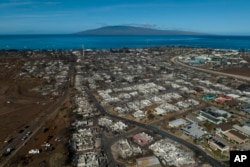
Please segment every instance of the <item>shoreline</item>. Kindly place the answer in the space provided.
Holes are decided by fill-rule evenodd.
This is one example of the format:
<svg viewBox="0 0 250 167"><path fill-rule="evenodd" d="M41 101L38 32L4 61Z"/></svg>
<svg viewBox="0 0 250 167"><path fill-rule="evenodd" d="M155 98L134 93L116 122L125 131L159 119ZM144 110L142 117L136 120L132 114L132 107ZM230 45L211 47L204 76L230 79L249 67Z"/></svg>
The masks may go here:
<svg viewBox="0 0 250 167"><path fill-rule="evenodd" d="M250 51L250 36L225 36L203 35L137 35L77 35L73 34L59 35L51 35L0 35L0 50L8 50L12 49L17 50L61 50L82 49L83 44L85 49L108 49L112 48L115 49L130 48L128 49L155 47L187 47L200 48L223 49L245 50Z"/></svg>
<svg viewBox="0 0 250 167"><path fill-rule="evenodd" d="M232 50L239 51L250 52L250 49L238 49L220 48L203 47L195 46L190 46L180 45L182 46L176 45L169 45L167 46L163 45L161 46L155 46L137 47L129 47L111 48L84 48L84 49L80 47L76 48L63 48L59 49L55 48L54 49L50 48L38 49L27 48L19 49L12 48L10 49L6 49L0 48L0 52L4 52L5 51L9 52L26 51L77 51L81 50L88 51L102 51L100 50L110 51L114 50L115 51L128 50L153 49L160 49L173 48L186 49L184 48L193 49L203 49L220 50Z"/></svg>
<svg viewBox="0 0 250 167"><path fill-rule="evenodd" d="M215 166L225 166L224 162L218 161L212 155L196 145L170 134L171 130L175 132L182 133L178 127L165 132L158 126L151 122L155 118L161 118L158 125L169 123L168 115L172 114L174 120L185 119L188 114L198 117L204 106L198 104L204 104L202 97L205 93L214 92L219 96L223 93L238 95L240 101L244 101L248 91L250 91L246 81L240 81L233 78L215 74L205 73L208 71L200 71L182 66L175 61L176 56L184 63L195 58L203 58L212 64L217 62L212 57L228 55L232 58L249 57L250 53L234 51L179 47L154 47L145 49L124 49L88 50L52 51L26 51L0 52L2 56L0 67L6 73L2 73L0 89L2 93L2 105L9 112L8 117L0 117L4 122L17 118L22 121L11 124L3 135L3 141L13 131L13 141L5 147L21 148L18 152L14 152L10 155L20 160L19 162L5 159L9 163L18 165L32 148L42 148L42 144L46 139L57 151L43 152L39 153L29 165L37 166L41 160L48 164L59 154L65 161L68 157L67 150L72 149L75 155L88 156L89 152L97 156L104 153L108 163L119 164L112 159L111 146L117 139L125 139L133 142L130 137L137 134L133 129L138 127L140 132L146 132L155 139L154 144L164 138L169 138L191 149L193 153L200 155L203 159L199 164L209 163ZM228 111L233 113L235 119L247 120L248 116L242 109L232 108ZM51 124L47 125L44 115L62 110L64 111L60 119L51 119ZM220 109L228 110L230 106L226 102L223 106L212 101L205 104L205 108L214 106ZM93 142L97 137L104 141L101 146L92 153ZM32 120L40 119L44 126L40 131L36 131L37 126L33 127ZM210 126L205 122L199 125L212 135L216 135L212 130L214 125ZM78 149L73 144L67 148L65 144L72 135L72 141L84 145ZM56 98L68 96L67 103L62 102L59 106L55 102ZM22 147L23 142L22 138L29 131L33 131L31 138L26 138L26 145ZM60 133L65 131L69 128L81 129L70 134ZM143 123L135 120L141 116L135 114L138 110L143 114ZM99 124L105 118L112 121L113 125ZM123 122L127 129L115 130ZM103 132L113 129L109 135L102 137ZM32 111L44 113L41 117L34 115ZM93 135L83 137L85 130ZM33 110L25 111L23 107L33 107ZM81 163L81 159L76 159L71 163ZM181 112L183 108L191 108L185 113ZM202 134L202 140L206 142L206 135ZM226 143L229 147L233 147L233 143ZM15 115L23 112L22 117ZM210 149L210 145L206 145L206 149ZM193 156L194 160L197 161L197 156ZM131 130L135 133L127 134ZM25 125L19 124L26 121ZM78 117L72 117L74 113ZM105 140L107 136L111 140ZM83 148L87 148L82 154ZM122 118L119 114L125 115ZM190 135L189 139L194 140ZM228 117L228 121L233 120ZM135 159L139 157L131 156ZM147 148L153 143L150 143Z"/></svg>

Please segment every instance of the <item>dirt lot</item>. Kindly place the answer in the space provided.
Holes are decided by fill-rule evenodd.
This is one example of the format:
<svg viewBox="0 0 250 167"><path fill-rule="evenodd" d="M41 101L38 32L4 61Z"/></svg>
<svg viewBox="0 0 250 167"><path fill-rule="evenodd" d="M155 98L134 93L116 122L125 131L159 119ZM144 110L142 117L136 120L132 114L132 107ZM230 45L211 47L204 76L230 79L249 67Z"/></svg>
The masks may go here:
<svg viewBox="0 0 250 167"><path fill-rule="evenodd" d="M6 59L7 62L9 62L9 65L1 65L5 63L1 58L0 65L0 99L0 133L1 131L0 140L1 144L6 138L10 136L15 137L22 128L28 125L30 121L35 119L42 111L52 104L52 101L38 93L30 91L33 88L37 86L42 84L41 80L34 78L30 78L18 79L18 75L21 67L21 62L18 66L17 59L14 62L11 58L11 60Z"/></svg>
<svg viewBox="0 0 250 167"><path fill-rule="evenodd" d="M34 88L43 84L42 80L37 78L23 77L19 77L19 75L24 59L11 57L0 57L0 135L0 150L8 144L4 142L6 139L15 138L21 135L22 131L29 127L34 122L51 106L55 103L55 99L52 99L48 96L44 96L39 93L31 90ZM30 140L20 141L24 144L17 153L9 162L7 166L32 166L65 166L69 152L66 145L68 142L69 137L68 128L70 124L69 114L70 101L68 97L62 107L59 106L55 114L51 115L47 121L42 123L43 125L37 133L34 133ZM27 151L38 148L42 153L35 155L29 155ZM40 146L46 142L52 145L50 146L49 151L45 151L45 147Z"/></svg>
<svg viewBox="0 0 250 167"><path fill-rule="evenodd" d="M244 67L240 67L242 68L227 68L220 71L221 72L232 74L240 75L250 77L250 68Z"/></svg>
<svg viewBox="0 0 250 167"><path fill-rule="evenodd" d="M37 166L45 167L49 166L53 167L70 166L70 164L67 165L67 161L69 156L68 146L69 136L69 130L68 128L70 124L68 108L71 104L67 103L61 108L60 108L56 115L50 118L42 127L29 141L25 143L22 148L13 159L10 166L20 166L18 167L28 166L32 167ZM39 149L40 153L35 155L27 154L32 149ZM45 147L41 146L46 143L52 144L50 148L49 146L47 151Z"/></svg>

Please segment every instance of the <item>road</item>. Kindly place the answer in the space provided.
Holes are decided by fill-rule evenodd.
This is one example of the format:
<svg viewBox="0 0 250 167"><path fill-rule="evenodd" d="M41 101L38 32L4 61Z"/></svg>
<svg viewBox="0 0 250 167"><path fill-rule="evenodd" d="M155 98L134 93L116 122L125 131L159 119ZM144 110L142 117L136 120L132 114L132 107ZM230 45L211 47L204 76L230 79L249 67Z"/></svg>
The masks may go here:
<svg viewBox="0 0 250 167"><path fill-rule="evenodd" d="M170 59L172 60L171 61L175 64L185 67L200 71L216 75L220 75L228 77L230 77L241 80L246 81L250 82L248 81L250 81L250 77L242 76L233 74L229 74L221 72L211 70L207 69L205 69L201 68L188 65L185 64L178 61L177 58L178 57L174 57Z"/></svg>
<svg viewBox="0 0 250 167"><path fill-rule="evenodd" d="M201 155L205 160L213 166L216 167L226 167L226 165L224 163L217 160L211 157L205 152L200 148L184 140L173 135L162 130L157 128L157 127L151 125L145 124L138 122L132 120L108 113L100 104L92 93L88 90L86 90L86 91L90 98L94 103L97 108L101 113L101 114L109 116L109 117L123 121L125 123L138 126L139 127L152 131L164 137L168 138L181 144L185 146L194 151L197 155Z"/></svg>
<svg viewBox="0 0 250 167"><path fill-rule="evenodd" d="M112 154L111 147L114 142L118 140L117 138L111 139L107 137L103 134L100 135L100 136L102 140L102 144L104 148L105 152L106 151L108 159L108 164L109 166L113 166L122 165L118 163L114 158Z"/></svg>
<svg viewBox="0 0 250 167"><path fill-rule="evenodd" d="M12 140L14 141L11 142L2 149L0 153L3 154L7 148L15 148L15 150L8 156L3 158L3 161L2 161L0 166L2 167L6 165L11 158L24 146L24 143L28 142L28 141L44 124L55 112L56 111L61 107L66 100L68 96L68 95L66 92L63 96L58 99L55 103L42 113L42 115L33 121L32 122L28 128L24 130L24 132ZM23 141L20 139L29 131L33 132Z"/></svg>
<svg viewBox="0 0 250 167"><path fill-rule="evenodd" d="M73 64L70 65L69 76L69 81L65 90L62 96L55 101L49 108L42 112L42 113L39 117L32 121L31 122L29 127L22 132L23 133L19 135L15 138L7 145L0 151L0 155L2 155L8 147L9 148L14 148L14 149L9 156L3 157L0 160L0 167L2 167L6 166L11 159L24 145L24 143L26 143L30 140L32 136L34 136L39 129L44 125L47 120L51 118L58 112L55 111L59 111L59 108L65 103L69 96L69 88L71 84L71 80L73 75L74 75L73 66ZM20 139L24 138L22 137L29 131L33 132L23 141Z"/></svg>
<svg viewBox="0 0 250 167"><path fill-rule="evenodd" d="M220 72L207 69L203 69L201 68L188 65L185 64L180 62L181 61L176 60L178 59L177 57L173 57L172 59L171 57L171 60L174 64L181 65L181 66L193 69L204 72L216 75L227 76L225 77L230 77L245 81L249 82L250 81L250 77L241 76L237 75L224 73ZM247 117L250 115L246 115L236 112L233 113L235 114L242 117ZM204 103L211 104L207 102L206 102Z"/></svg>

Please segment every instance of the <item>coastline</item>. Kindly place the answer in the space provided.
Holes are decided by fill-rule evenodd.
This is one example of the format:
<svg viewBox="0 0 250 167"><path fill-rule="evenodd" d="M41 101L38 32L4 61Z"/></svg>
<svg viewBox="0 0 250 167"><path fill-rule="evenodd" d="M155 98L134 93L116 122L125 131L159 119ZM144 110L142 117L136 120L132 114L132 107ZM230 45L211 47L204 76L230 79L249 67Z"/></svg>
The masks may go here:
<svg viewBox="0 0 250 167"><path fill-rule="evenodd" d="M19 50L61 50L82 49L83 44L85 49L108 49L113 48L117 49L126 48L133 48L164 47L170 46L173 47L193 47L202 48L223 49L250 50L250 36L233 36L211 35L89 35L67 34L44 34L42 35L0 35L0 49L8 50L12 49Z"/></svg>

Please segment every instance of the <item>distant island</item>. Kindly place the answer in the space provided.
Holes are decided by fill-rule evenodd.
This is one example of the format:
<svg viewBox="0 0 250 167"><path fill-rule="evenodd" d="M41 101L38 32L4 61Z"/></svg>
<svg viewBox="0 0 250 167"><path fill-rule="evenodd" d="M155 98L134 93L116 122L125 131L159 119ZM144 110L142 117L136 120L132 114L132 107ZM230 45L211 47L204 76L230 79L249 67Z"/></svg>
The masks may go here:
<svg viewBox="0 0 250 167"><path fill-rule="evenodd" d="M83 31L75 33L75 34L88 35L205 35L205 34L197 32L184 31L174 30L163 30L148 28L139 27L129 26L107 26L99 28Z"/></svg>

